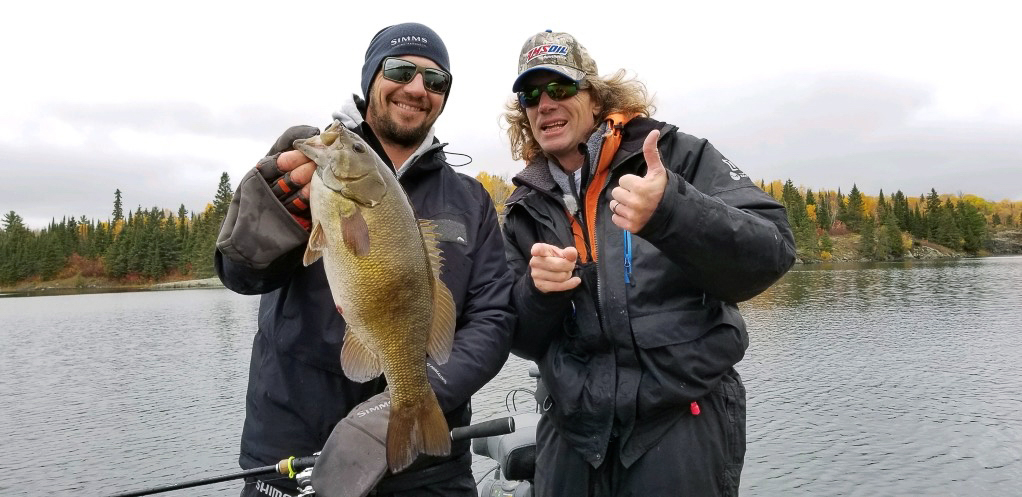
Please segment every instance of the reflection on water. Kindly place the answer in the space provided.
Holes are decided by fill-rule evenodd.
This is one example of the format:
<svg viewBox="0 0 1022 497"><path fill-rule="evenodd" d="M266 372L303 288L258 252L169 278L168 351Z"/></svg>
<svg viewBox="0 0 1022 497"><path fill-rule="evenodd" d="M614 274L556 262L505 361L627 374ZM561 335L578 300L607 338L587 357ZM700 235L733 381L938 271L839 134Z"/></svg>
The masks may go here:
<svg viewBox="0 0 1022 497"><path fill-rule="evenodd" d="M872 264L798 268L763 296L743 305L753 343L740 367L749 393L749 445L742 485L745 495L1015 495L1022 468L1022 413L1018 393L1022 388L1018 365L1022 350L1015 333L1022 318L1022 257L927 263Z"/></svg>
<svg viewBox="0 0 1022 497"><path fill-rule="evenodd" d="M742 495L1015 495L1022 476L1022 381L1019 374L1022 346L1015 335L1022 318L1022 257L938 262L799 266L765 294L741 306L750 328L751 346L739 368L748 389L748 453L742 479ZM11 298L0 298L0 436L12 470L0 472L0 495L99 495L237 472L237 454L257 300L220 289ZM534 387L525 361L512 358L498 377L472 400L477 420L502 414L509 389ZM238 482L228 482L167 494L197 496L237 495ZM493 463L478 457L473 468L481 475ZM527 395L517 395L517 404L525 410L534 407Z"/></svg>

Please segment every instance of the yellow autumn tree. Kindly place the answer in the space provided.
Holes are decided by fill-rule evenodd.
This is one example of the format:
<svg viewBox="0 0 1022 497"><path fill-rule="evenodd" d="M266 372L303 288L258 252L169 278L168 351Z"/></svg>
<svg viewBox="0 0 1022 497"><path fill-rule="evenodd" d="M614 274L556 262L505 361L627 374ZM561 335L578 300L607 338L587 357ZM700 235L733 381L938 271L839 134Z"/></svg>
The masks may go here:
<svg viewBox="0 0 1022 497"><path fill-rule="evenodd" d="M513 190L513 185L507 180L506 176L493 175L486 172L480 172L476 177L487 191L497 211L498 215L502 217L505 202Z"/></svg>

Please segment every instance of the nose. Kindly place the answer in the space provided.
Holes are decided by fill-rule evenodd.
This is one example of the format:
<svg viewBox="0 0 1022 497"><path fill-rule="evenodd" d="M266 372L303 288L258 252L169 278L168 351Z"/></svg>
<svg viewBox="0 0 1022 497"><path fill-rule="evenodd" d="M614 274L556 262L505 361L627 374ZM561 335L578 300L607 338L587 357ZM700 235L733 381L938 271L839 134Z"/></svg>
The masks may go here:
<svg viewBox="0 0 1022 497"><path fill-rule="evenodd" d="M424 84L424 76L421 74L416 74L411 81L406 84L404 88L406 92L415 95L425 95L426 91Z"/></svg>
<svg viewBox="0 0 1022 497"><path fill-rule="evenodd" d="M556 107L556 101L552 98L545 92L541 92L538 107L539 112L546 112Z"/></svg>

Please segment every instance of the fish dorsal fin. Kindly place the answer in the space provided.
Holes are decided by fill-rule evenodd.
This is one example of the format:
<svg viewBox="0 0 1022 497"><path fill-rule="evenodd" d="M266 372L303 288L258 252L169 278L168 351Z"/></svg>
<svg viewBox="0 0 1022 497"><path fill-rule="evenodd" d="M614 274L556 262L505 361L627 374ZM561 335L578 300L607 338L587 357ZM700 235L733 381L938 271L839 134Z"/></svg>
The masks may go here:
<svg viewBox="0 0 1022 497"><path fill-rule="evenodd" d="M304 266L309 266L321 257L323 248L325 248L326 238L324 235L320 222L315 222L313 226L303 259Z"/></svg>
<svg viewBox="0 0 1022 497"><path fill-rule="evenodd" d="M344 244L354 255L362 257L368 255L370 250L370 242L368 226L364 218L361 213L361 209L356 206L351 214L346 216L342 213L341 218L342 236Z"/></svg>
<svg viewBox="0 0 1022 497"><path fill-rule="evenodd" d="M359 336L357 332L353 332L352 326L348 323L346 330L341 351L341 363L343 371L348 378L357 382L365 382L377 377L382 373L382 367L378 355L369 349Z"/></svg>
<svg viewBox="0 0 1022 497"><path fill-rule="evenodd" d="M452 348L456 319L456 309L451 292L442 281L440 277L443 258L440 253L437 237L433 223L428 220L419 220L419 225L424 245L433 276L433 315L427 342L427 354L440 365L447 362Z"/></svg>

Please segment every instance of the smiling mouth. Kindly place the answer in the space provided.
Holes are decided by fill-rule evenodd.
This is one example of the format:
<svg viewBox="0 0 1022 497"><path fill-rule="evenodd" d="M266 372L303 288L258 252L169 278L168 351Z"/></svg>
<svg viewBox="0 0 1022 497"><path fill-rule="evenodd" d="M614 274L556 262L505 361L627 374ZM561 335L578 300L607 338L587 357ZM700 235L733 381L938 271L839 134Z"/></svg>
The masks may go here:
<svg viewBox="0 0 1022 497"><path fill-rule="evenodd" d="M565 121L558 121L550 123L541 126L541 130L544 132L553 131L563 128L568 123Z"/></svg>
<svg viewBox="0 0 1022 497"><path fill-rule="evenodd" d="M400 109L411 112L426 112L425 108L414 106L410 104L398 102L393 102L394 106L398 107Z"/></svg>

